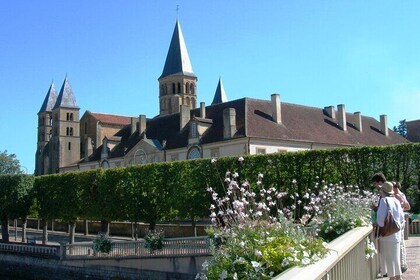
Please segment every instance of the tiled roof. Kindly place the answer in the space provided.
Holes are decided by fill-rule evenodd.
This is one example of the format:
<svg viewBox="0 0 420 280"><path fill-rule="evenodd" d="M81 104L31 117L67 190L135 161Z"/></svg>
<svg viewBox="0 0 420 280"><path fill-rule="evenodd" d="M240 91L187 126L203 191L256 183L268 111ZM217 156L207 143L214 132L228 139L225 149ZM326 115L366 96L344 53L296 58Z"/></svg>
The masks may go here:
<svg viewBox="0 0 420 280"><path fill-rule="evenodd" d="M407 121L406 123L407 127L407 139L413 142L420 142L420 120L415 120L411 121Z"/></svg>
<svg viewBox="0 0 420 280"><path fill-rule="evenodd" d="M102 123L106 124L125 125L130 124L131 122L131 117L115 115L108 114L96 113L91 112L91 114L94 118Z"/></svg>
<svg viewBox="0 0 420 280"><path fill-rule="evenodd" d="M44 112L51 112L56 102L57 98L57 92L53 83L51 83L51 84L45 98L41 107L39 113Z"/></svg>
<svg viewBox="0 0 420 280"><path fill-rule="evenodd" d="M216 104L226 102L228 101L226 96L226 92L225 92L221 78L219 78L219 80L215 93L214 98L211 104L213 105Z"/></svg>
<svg viewBox="0 0 420 280"><path fill-rule="evenodd" d="M178 20L177 20L166 59L164 67L162 74L159 79L167 76L179 74L195 77L189 57L188 53L180 25Z"/></svg>
<svg viewBox="0 0 420 280"><path fill-rule="evenodd" d="M408 142L405 139L391 130L390 129L388 138L380 132L380 122L371 117L362 116L362 132L359 132L354 125L356 119L353 113L346 113L347 127L346 133L340 129L337 124L337 120L332 119L324 114L323 108L318 108L286 103L281 103L282 124L278 124L272 121L271 112L271 102L262 100L251 99L247 99L247 136L252 137L258 137L274 139L293 140L319 143L343 145L384 145Z"/></svg>
<svg viewBox="0 0 420 280"><path fill-rule="evenodd" d="M260 100L247 98L213 105L206 107L206 119L194 116L199 116L199 108L190 111L191 118L199 121L212 119L212 125L206 130L199 143L204 144L223 141L223 110L227 108L234 108L236 112L236 125L237 131L233 138L241 138L245 137L269 139L283 141L290 141L309 142L333 145L382 145L404 143L409 141L389 129L389 136L387 137L380 132L380 122L370 117L362 116L362 132L357 131L354 125L356 120L354 114L346 112L347 124L347 131L342 130L337 126L337 121L327 116L322 108L318 108L286 103L281 103L282 124L278 124L273 121L271 114L271 101ZM147 119L146 139L152 139L156 146L162 145L166 141L166 149L171 149L187 147L190 125L186 126L183 130L179 131L179 113ZM131 125L127 124L115 135L121 137L121 143L115 146L109 157L121 157L133 148L143 138L143 134L136 132L131 135ZM100 146L89 159L94 160L100 159Z"/></svg>
<svg viewBox="0 0 420 280"><path fill-rule="evenodd" d="M64 81L59 94L56 102L53 109L61 107L68 108L79 108L76 102L76 100L69 82L67 78L67 76Z"/></svg>

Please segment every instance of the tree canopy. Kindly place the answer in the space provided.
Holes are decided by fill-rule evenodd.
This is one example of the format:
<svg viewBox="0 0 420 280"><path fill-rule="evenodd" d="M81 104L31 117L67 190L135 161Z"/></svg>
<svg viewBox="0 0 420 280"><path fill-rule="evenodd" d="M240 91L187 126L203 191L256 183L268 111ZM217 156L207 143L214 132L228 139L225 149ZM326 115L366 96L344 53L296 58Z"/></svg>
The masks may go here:
<svg viewBox="0 0 420 280"><path fill-rule="evenodd" d="M21 167L20 163L15 154L8 154L6 149L5 151L1 152L0 153L0 174L22 174Z"/></svg>
<svg viewBox="0 0 420 280"><path fill-rule="evenodd" d="M407 126L405 118L404 120L399 121L399 125L393 127L393 131L397 133L403 137L406 138L407 136Z"/></svg>

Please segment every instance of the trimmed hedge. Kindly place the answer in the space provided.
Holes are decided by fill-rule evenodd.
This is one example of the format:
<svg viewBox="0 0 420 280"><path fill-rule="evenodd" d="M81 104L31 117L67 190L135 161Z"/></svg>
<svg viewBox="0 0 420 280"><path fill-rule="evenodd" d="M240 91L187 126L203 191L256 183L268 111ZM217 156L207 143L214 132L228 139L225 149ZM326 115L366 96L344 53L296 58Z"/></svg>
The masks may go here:
<svg viewBox="0 0 420 280"><path fill-rule="evenodd" d="M176 217L195 221L198 217L207 217L209 213L208 208L212 200L206 189L210 186L220 193L224 192L224 177L227 170L238 172L242 179L248 179L254 188L260 188L255 184L258 173L264 174L264 186L274 186L283 191L302 194L317 183L329 182L358 185L361 190L367 189L372 190L371 177L375 172L382 171L389 180L400 181L404 187L415 186L404 191L416 212L420 210L419 194L420 176L420 144L403 144L390 146L343 148L328 150L318 150L290 153L244 156L244 161L238 161L238 157L229 157L218 159L216 163L211 163L211 159L204 159L130 166L123 168L105 169L41 176L35 178L34 195L38 216L42 219L60 219L71 222L77 219L90 219L110 221L117 220L126 220L134 222L146 222L152 225L161 220L171 220Z"/></svg>

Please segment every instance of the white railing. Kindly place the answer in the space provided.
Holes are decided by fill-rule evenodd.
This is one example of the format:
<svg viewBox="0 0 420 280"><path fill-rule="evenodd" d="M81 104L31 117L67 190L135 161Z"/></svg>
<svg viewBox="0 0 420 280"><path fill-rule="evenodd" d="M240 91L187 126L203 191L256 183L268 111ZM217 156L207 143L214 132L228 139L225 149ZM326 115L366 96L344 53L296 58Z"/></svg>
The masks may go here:
<svg viewBox="0 0 420 280"><path fill-rule="evenodd" d="M59 248L57 245L56 247L52 246L32 245L22 244L4 243L0 243L0 252L10 252L21 253L40 256L47 257L54 257L59 256Z"/></svg>
<svg viewBox="0 0 420 280"><path fill-rule="evenodd" d="M145 240L131 241L112 241L111 246L111 252L109 253L94 252L92 248L92 242L81 242L79 243L62 245L63 247L62 251L63 253L62 258L70 259L89 258L104 258L127 257L164 257L187 256L201 256L210 254L209 241L208 237L193 237L189 238L178 238L164 239L163 244L163 248L159 250L151 251L145 246Z"/></svg>
<svg viewBox="0 0 420 280"><path fill-rule="evenodd" d="M328 244L330 251L326 257L314 264L304 267L297 267L291 268L279 275L273 278L273 280L321 280L335 280L372 279L376 279L377 265L377 255L372 259L367 260L365 257L366 240L372 233L372 227L362 227L351 230L339 237Z"/></svg>

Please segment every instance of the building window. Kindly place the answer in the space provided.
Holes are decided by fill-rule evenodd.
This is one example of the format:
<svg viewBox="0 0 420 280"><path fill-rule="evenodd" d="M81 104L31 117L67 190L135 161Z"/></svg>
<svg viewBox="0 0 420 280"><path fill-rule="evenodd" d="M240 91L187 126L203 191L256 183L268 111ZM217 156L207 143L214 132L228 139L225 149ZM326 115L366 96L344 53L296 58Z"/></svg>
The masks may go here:
<svg viewBox="0 0 420 280"><path fill-rule="evenodd" d="M256 148L256 154L266 154L266 149L264 148Z"/></svg>
<svg viewBox="0 0 420 280"><path fill-rule="evenodd" d="M66 115L66 120L69 121L70 119L70 114L68 112Z"/></svg>
<svg viewBox="0 0 420 280"><path fill-rule="evenodd" d="M69 133L70 128L68 126L66 129L66 136L69 136L70 135L70 131Z"/></svg>
<svg viewBox="0 0 420 280"><path fill-rule="evenodd" d="M175 94L176 92L176 88L175 83L172 83L172 93Z"/></svg>
<svg viewBox="0 0 420 280"><path fill-rule="evenodd" d="M189 94L190 92L190 83L187 82L186 85L186 93Z"/></svg>
<svg viewBox="0 0 420 280"><path fill-rule="evenodd" d="M73 136L73 129L74 128L70 127L70 136Z"/></svg>
<svg viewBox="0 0 420 280"><path fill-rule="evenodd" d="M191 122L191 136L192 138L196 138L197 136L197 123L195 122Z"/></svg>
<svg viewBox="0 0 420 280"><path fill-rule="evenodd" d="M181 93L181 83L177 83L177 93Z"/></svg>
<svg viewBox="0 0 420 280"><path fill-rule="evenodd" d="M188 159L194 159L201 158L201 153L200 149L196 146L195 146L191 148L188 153L187 158Z"/></svg>
<svg viewBox="0 0 420 280"><path fill-rule="evenodd" d="M70 121L73 121L73 113L70 113Z"/></svg>
<svg viewBox="0 0 420 280"><path fill-rule="evenodd" d="M68 150L71 150L71 142L68 142Z"/></svg>
<svg viewBox="0 0 420 280"><path fill-rule="evenodd" d="M190 86L190 90L191 94L194 94L195 90L194 89L194 83L191 83Z"/></svg>

